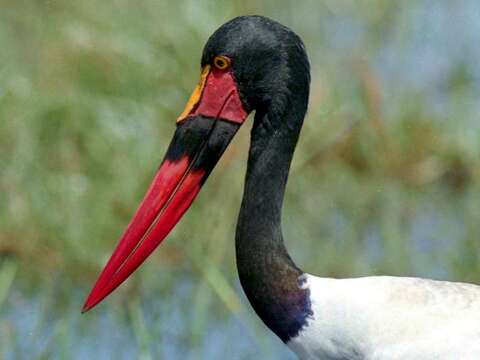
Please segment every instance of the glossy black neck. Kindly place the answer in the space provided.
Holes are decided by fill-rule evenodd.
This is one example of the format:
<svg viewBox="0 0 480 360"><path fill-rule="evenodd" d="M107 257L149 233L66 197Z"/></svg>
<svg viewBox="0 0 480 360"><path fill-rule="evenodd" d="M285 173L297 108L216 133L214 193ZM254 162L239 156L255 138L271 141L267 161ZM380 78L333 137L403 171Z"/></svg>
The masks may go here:
<svg viewBox="0 0 480 360"><path fill-rule="evenodd" d="M305 100L296 103L292 102L283 113L257 110L253 129L243 198L237 226L236 239L236 251L238 272L243 289L256 312L266 325L285 342L296 335L305 324L310 311L308 291L300 288L299 283L302 272L291 259L284 245L281 224L282 205L291 162L306 110Z"/></svg>

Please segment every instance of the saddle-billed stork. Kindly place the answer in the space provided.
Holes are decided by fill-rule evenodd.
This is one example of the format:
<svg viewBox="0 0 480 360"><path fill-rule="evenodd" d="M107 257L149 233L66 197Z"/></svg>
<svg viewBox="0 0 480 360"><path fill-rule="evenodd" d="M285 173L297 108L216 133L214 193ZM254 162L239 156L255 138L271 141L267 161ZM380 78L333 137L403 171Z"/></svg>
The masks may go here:
<svg viewBox="0 0 480 360"><path fill-rule="evenodd" d="M244 192L235 238L237 266L241 284L253 308L267 326L302 359L454 360L480 359L480 286L413 278L389 277L370 277L347 279L323 278L304 273L291 259L284 245L281 227L281 209L290 165L307 108L310 82L309 62L302 40L287 27L262 16L245 16L233 19L214 32L205 45L201 61L201 78L177 123L174 137L147 193L85 303L83 311L91 309L122 283L149 255L163 240L189 207L231 140L251 111L255 112Z"/></svg>

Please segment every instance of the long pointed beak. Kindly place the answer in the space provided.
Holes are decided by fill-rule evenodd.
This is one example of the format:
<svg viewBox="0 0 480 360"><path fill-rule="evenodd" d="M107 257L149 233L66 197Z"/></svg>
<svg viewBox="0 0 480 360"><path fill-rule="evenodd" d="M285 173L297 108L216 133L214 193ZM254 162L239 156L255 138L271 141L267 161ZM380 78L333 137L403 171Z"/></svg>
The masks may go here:
<svg viewBox="0 0 480 360"><path fill-rule="evenodd" d="M178 120L177 128L166 155L155 176L144 198L83 306L82 313L90 310L112 292L135 271L164 239L178 222L194 200L212 170L248 114L243 108L232 74L224 72L219 75L204 69L200 83L195 90L184 112ZM230 86L230 92L226 93L222 87Z"/></svg>

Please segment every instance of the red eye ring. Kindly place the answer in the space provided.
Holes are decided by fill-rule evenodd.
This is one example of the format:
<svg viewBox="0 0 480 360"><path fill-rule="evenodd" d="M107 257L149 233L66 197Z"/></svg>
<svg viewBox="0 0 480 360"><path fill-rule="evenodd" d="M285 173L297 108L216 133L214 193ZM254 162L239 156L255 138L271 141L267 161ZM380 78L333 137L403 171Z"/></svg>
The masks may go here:
<svg viewBox="0 0 480 360"><path fill-rule="evenodd" d="M230 59L228 57L219 55L214 58L213 63L216 68L220 70L225 70L230 67L231 63Z"/></svg>

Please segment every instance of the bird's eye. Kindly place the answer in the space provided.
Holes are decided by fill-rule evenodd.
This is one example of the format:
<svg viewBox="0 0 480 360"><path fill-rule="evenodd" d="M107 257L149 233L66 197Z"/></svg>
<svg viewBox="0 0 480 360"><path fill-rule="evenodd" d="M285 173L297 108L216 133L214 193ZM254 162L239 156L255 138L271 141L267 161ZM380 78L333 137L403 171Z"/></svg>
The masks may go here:
<svg viewBox="0 0 480 360"><path fill-rule="evenodd" d="M214 66L217 68L221 70L223 70L227 69L230 65L231 62L229 58L224 56L216 56L213 61Z"/></svg>

